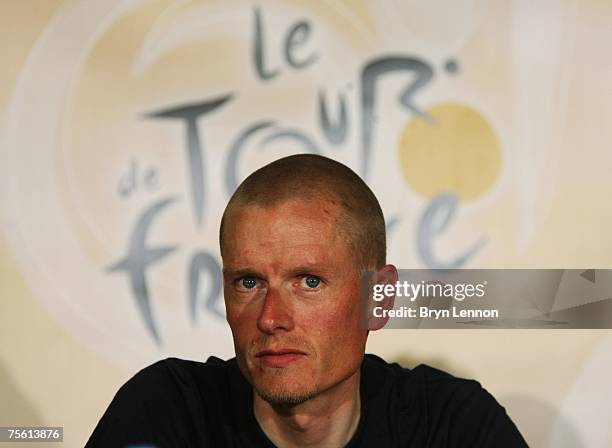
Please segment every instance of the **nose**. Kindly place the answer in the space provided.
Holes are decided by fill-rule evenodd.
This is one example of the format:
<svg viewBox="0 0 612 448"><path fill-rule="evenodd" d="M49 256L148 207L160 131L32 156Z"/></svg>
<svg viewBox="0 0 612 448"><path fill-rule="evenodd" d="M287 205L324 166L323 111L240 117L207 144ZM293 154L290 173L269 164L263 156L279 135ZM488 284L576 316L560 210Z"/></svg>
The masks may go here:
<svg viewBox="0 0 612 448"><path fill-rule="evenodd" d="M290 301L290 297L283 293L277 288L269 287L266 292L266 296L263 301L261 310L257 321L257 325L260 331L267 334L273 334L282 331L290 331L293 327L294 323L292 313Z"/></svg>

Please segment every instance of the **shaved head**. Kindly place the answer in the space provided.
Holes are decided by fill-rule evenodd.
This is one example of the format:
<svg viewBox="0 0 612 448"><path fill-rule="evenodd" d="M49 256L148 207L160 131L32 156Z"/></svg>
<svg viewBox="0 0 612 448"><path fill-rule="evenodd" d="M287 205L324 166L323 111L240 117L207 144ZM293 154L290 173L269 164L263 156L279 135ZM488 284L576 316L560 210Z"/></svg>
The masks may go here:
<svg viewBox="0 0 612 448"><path fill-rule="evenodd" d="M362 179L348 167L334 160L322 156L309 154L298 154L279 159L255 171L245 179L233 194L224 212L220 229L220 245L222 257L224 250L224 228L233 210L243 207L256 206L267 208L292 200L304 200L321 203L321 208L324 203L337 205L338 235L343 238L354 255L358 268L373 268L383 266L386 261L386 242L384 217L376 197Z"/></svg>

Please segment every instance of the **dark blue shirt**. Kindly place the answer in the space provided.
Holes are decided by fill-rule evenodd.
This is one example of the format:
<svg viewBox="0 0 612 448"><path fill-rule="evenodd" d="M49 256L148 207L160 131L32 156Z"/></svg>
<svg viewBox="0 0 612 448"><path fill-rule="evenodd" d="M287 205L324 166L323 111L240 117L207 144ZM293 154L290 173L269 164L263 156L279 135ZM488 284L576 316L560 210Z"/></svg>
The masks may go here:
<svg viewBox="0 0 612 448"><path fill-rule="evenodd" d="M118 392L88 441L86 448L107 448L135 446L174 447L275 447L259 427L253 412L252 388L239 371L235 359L225 361L211 356L206 363L170 358L156 363L142 370L126 383ZM403 368L397 364L389 364L374 355L365 355L361 368L361 384L360 388L362 409L359 425L347 447L497 447L526 447L526 443L502 406L476 381L457 378L426 365L420 365L412 370Z"/></svg>

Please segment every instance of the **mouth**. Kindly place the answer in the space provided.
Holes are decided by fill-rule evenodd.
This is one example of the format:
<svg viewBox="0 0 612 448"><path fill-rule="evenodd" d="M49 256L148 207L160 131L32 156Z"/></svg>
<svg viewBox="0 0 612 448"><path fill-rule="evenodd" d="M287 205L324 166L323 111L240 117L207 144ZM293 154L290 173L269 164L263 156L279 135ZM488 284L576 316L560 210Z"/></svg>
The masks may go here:
<svg viewBox="0 0 612 448"><path fill-rule="evenodd" d="M302 351L293 349L279 349L277 350L263 350L256 353L255 357L260 360L261 364L266 367L279 368L287 367L292 363L301 359L306 356L306 353Z"/></svg>

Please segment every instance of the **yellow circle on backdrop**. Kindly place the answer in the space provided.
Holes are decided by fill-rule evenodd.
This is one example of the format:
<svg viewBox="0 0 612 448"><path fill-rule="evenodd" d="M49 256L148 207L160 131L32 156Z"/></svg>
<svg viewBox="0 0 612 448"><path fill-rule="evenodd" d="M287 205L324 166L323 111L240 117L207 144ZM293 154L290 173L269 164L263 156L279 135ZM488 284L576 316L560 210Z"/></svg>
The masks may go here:
<svg viewBox="0 0 612 448"><path fill-rule="evenodd" d="M432 197L443 192L454 193L461 200L470 200L485 192L493 185L499 174L501 166L501 150L495 133L484 117L473 108L457 103L443 103L425 111L435 122L429 122L419 117L412 118L404 127L399 144L400 158L403 175L408 184L418 193L427 197Z"/></svg>

